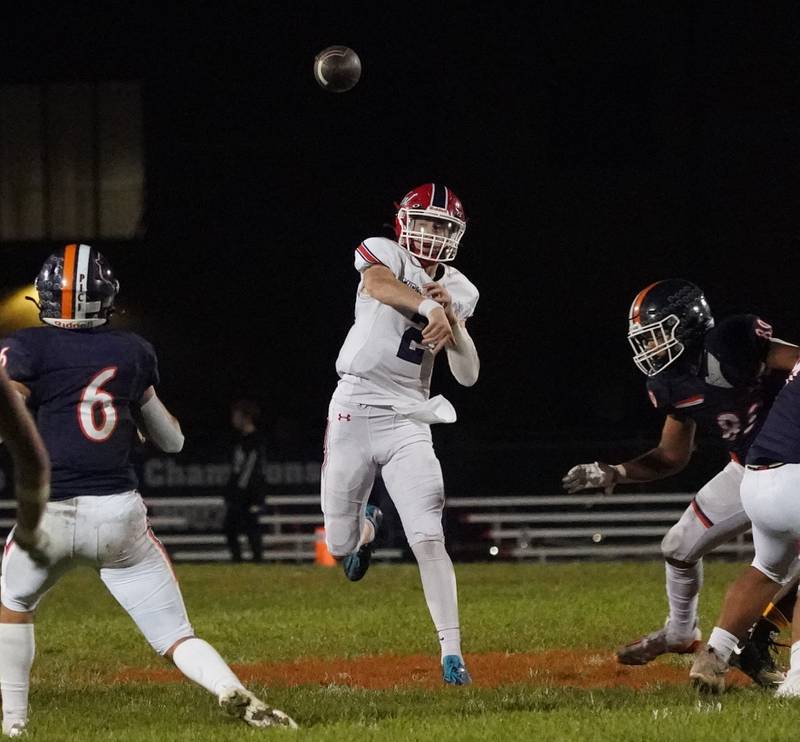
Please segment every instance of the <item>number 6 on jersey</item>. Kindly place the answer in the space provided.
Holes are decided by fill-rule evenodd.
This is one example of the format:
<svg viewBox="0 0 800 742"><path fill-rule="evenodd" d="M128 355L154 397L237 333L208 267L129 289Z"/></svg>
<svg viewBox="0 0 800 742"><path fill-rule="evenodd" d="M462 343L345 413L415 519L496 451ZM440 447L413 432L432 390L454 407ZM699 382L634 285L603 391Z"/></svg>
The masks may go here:
<svg viewBox="0 0 800 742"><path fill-rule="evenodd" d="M117 421L117 412L113 404L114 398L112 394L102 388L102 385L113 379L116 375L118 369L114 366L102 370L94 376L83 391L78 407L78 422L85 437L94 442L104 442L110 437L116 427ZM98 407L99 420L96 419L95 408Z"/></svg>

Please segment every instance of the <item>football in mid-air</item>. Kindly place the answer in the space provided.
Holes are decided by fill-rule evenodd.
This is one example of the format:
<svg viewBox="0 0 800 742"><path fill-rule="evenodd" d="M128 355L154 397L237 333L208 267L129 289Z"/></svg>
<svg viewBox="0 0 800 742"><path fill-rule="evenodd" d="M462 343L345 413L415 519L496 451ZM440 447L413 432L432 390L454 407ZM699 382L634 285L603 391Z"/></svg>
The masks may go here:
<svg viewBox="0 0 800 742"><path fill-rule="evenodd" d="M324 49L315 57L314 66L314 75L317 82L322 88L330 92L340 93L351 90L359 81L361 74L361 62L359 56L350 47L335 45Z"/></svg>

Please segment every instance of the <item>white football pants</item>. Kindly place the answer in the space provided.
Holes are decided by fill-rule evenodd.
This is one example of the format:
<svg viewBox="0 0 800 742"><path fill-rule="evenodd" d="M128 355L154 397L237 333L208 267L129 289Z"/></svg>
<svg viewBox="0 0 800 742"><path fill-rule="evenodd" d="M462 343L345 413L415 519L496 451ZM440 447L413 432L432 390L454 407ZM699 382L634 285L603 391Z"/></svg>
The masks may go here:
<svg viewBox="0 0 800 742"><path fill-rule="evenodd" d="M333 556L345 556L353 552L359 543L365 509L376 475L381 473L388 492L396 507L410 547L423 541L443 540L442 516L444 504L444 488L440 464L433 450L430 426L396 413L390 408L350 403L345 404L332 400L329 408L321 486L321 496L327 544Z"/></svg>
<svg viewBox="0 0 800 742"><path fill-rule="evenodd" d="M752 566L774 581L780 583L785 581L790 568L798 553L798 540L800 536L800 464L786 464L776 468L756 470L746 469L742 485L742 502L747 513L751 519L755 554Z"/></svg>
<svg viewBox="0 0 800 742"><path fill-rule="evenodd" d="M740 488L745 468L739 463L731 461L716 475L700 489L677 523L667 533L661 543L662 554L665 558L685 562L695 562L719 544L732 539L749 528L749 524L742 518L734 518L743 511L740 493ZM702 538L710 544L708 549L696 549ZM714 540L708 538L712 529L716 531Z"/></svg>
<svg viewBox="0 0 800 742"><path fill-rule="evenodd" d="M0 576L0 602L12 611L27 612L34 610L44 595L65 572L82 563L94 567L110 592L131 617L155 651L163 655L177 640L194 636L171 563L163 546L150 529L145 506L137 491L107 496L86 496L48 503L40 528L50 540L45 549L51 563L46 567L37 566L14 542L12 530L6 543Z"/></svg>

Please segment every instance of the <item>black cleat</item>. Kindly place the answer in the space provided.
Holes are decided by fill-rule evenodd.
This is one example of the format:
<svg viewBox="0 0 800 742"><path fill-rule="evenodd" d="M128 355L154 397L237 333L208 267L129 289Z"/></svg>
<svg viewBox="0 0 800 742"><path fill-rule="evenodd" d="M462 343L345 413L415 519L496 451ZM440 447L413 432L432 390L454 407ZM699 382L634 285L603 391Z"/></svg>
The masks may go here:
<svg viewBox="0 0 800 742"><path fill-rule="evenodd" d="M747 675L757 684L763 687L773 688L784 681L786 675L777 663L777 648L782 646L775 641L778 632L772 630L767 626L757 624L751 632L749 637L742 641L731 656L729 662L731 666L739 669Z"/></svg>

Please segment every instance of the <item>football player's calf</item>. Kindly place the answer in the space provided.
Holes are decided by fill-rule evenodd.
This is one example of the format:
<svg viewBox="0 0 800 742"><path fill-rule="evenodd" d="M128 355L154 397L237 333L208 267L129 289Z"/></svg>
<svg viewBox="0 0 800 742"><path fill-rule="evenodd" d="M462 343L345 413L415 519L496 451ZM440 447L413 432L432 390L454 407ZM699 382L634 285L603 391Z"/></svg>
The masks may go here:
<svg viewBox="0 0 800 742"><path fill-rule="evenodd" d="M442 515L444 504L444 486L440 465L431 446L419 441L403 446L383 468L384 482L396 505L408 542L417 561L425 599L439 640L443 679L447 685L469 685L471 679L464 662L462 652L456 578L452 562L445 548ZM414 424L408 423L408 436L414 441Z"/></svg>
<svg viewBox="0 0 800 742"><path fill-rule="evenodd" d="M622 664L643 665L666 653L691 654L698 648L701 636L697 623L697 606L703 579L703 560L691 563L682 560L704 529L690 505L675 525L668 531L661 543L662 554L665 560L666 583L669 611L664 626L631 643L619 648L616 653L618 661Z"/></svg>
<svg viewBox="0 0 800 742"><path fill-rule="evenodd" d="M2 704L3 708L2 731L5 736L22 736L26 728L28 717L29 678L35 651L34 628L33 624L24 620L26 616L17 612L10 612L3 606L0 610L0 644L3 648L0 652L0 688L2 692Z"/></svg>
<svg viewBox="0 0 800 742"><path fill-rule="evenodd" d="M767 623L771 631L779 631L788 628L791 624L798 596L798 588L800 584L800 575L786 583L765 609L759 623Z"/></svg>

